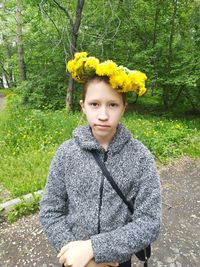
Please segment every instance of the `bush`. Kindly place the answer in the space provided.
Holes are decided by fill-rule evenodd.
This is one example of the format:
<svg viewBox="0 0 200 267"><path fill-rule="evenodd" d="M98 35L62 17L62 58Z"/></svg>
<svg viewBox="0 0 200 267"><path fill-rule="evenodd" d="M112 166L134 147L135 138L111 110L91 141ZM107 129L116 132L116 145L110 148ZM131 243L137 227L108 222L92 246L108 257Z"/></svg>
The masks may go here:
<svg viewBox="0 0 200 267"><path fill-rule="evenodd" d="M44 78L37 79L39 78L37 78L21 82L21 84L15 89L16 93L21 95L22 97L22 102L23 104L35 109L42 109L40 110L49 109L56 110L61 109L65 107L66 87L67 86L63 82L59 83L51 77L50 79L46 79L46 77Z"/></svg>

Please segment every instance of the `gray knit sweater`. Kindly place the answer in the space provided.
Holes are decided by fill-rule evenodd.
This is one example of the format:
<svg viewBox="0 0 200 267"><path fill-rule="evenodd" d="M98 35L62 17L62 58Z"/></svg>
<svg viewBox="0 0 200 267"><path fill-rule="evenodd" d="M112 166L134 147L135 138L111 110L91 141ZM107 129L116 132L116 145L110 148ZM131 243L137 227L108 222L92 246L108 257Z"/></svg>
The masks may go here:
<svg viewBox="0 0 200 267"><path fill-rule="evenodd" d="M52 161L49 172L47 182L42 199L40 203L40 221L46 234L57 251L70 241L91 239L95 259L96 263L117 261L122 262L129 260L133 254L146 246L157 238L161 221L161 207L160 184L153 157L147 148L137 140L134 139L129 132L123 125L119 124L115 135L108 148L107 156L105 159L105 151L96 140L93 136L89 126L82 126L74 130L72 139L64 142L58 149ZM103 174L90 152L93 149L98 150L110 173L117 184L129 201L135 197L134 213L132 216L127 207L111 186ZM100 207L100 188L102 188L102 202ZM100 233L97 231L100 223Z"/></svg>

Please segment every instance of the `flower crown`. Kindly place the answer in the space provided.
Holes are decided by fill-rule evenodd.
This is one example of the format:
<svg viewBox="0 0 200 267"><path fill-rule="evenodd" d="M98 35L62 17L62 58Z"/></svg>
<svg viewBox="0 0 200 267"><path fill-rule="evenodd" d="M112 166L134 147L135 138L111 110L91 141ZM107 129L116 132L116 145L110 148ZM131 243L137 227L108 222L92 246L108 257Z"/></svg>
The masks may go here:
<svg viewBox="0 0 200 267"><path fill-rule="evenodd" d="M80 83L84 83L90 78L96 75L101 76L108 76L110 85L118 92L127 92L132 91L141 96L146 92L145 83L147 76L143 73L139 71L134 70L130 70L127 68L122 66L118 66L116 63L111 60L108 60L100 63L99 59L95 57L88 57L88 52L77 52L72 60L68 61L67 66L68 71L72 74L72 78L76 81Z"/></svg>

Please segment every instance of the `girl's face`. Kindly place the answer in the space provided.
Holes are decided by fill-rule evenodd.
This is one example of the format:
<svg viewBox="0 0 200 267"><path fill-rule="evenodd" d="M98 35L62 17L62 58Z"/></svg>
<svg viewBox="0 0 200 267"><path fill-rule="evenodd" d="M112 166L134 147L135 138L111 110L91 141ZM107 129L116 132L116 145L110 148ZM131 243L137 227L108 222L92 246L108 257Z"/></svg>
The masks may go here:
<svg viewBox="0 0 200 267"><path fill-rule="evenodd" d="M88 85L86 93L84 102L81 100L80 102L82 109L86 116L89 124L96 139L102 143L109 143L116 132L116 128L125 110L125 106L123 102L122 95L117 92L108 84L104 81L92 80Z"/></svg>

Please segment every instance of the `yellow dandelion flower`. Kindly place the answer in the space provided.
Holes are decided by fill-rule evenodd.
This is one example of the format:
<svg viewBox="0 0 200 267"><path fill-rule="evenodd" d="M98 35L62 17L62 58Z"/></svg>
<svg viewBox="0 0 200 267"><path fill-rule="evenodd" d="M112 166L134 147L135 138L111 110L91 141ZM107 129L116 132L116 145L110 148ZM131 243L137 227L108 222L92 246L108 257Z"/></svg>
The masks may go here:
<svg viewBox="0 0 200 267"><path fill-rule="evenodd" d="M136 83L134 84L144 83L147 78L145 74L141 72L137 71L133 71L129 73L129 78L133 84Z"/></svg>
<svg viewBox="0 0 200 267"><path fill-rule="evenodd" d="M139 80L144 81L148 78L147 77L146 74L143 73L139 71L135 70L134 71L130 71L130 78L133 74L133 76L138 78Z"/></svg>
<svg viewBox="0 0 200 267"><path fill-rule="evenodd" d="M117 89L121 88L121 85L124 83L121 81L121 77L118 75L112 75L109 80L110 84L112 87L112 88Z"/></svg>
<svg viewBox="0 0 200 267"><path fill-rule="evenodd" d="M115 75L110 76L109 83L110 81L111 86L119 92L127 92L127 90L128 90L126 86L127 80L127 76L126 74L122 69L118 68L118 70L113 74Z"/></svg>
<svg viewBox="0 0 200 267"><path fill-rule="evenodd" d="M114 62L112 60L108 60L101 63L99 61L96 57L88 57L88 52L79 52L74 54L74 59L69 61L67 64L68 71L72 74L72 78L80 83L84 82L95 74L99 76L107 76L112 87L118 92L126 92L133 91L140 96L146 93L145 83L147 76L143 73L139 71L135 70L131 70L123 66L119 66Z"/></svg>
<svg viewBox="0 0 200 267"><path fill-rule="evenodd" d="M76 52L74 55L74 59L77 60L80 58L86 58L88 54L87 52Z"/></svg>
<svg viewBox="0 0 200 267"><path fill-rule="evenodd" d="M139 90L138 95L141 96L145 94L147 89L145 87L141 87Z"/></svg>
<svg viewBox="0 0 200 267"><path fill-rule="evenodd" d="M67 69L70 73L73 72L75 64L74 65L74 60L69 60L71 61L68 61L67 65Z"/></svg>
<svg viewBox="0 0 200 267"><path fill-rule="evenodd" d="M75 62L73 63L72 66L70 64L68 69L70 69L70 66L73 70L71 71L72 77L75 81L82 83L85 82L86 76L85 70L84 67L86 60L87 59L83 57L81 58L81 57L78 59L73 61ZM73 65L74 63L74 67Z"/></svg>
<svg viewBox="0 0 200 267"><path fill-rule="evenodd" d="M114 74L118 69L118 67L116 63L115 64L112 60L108 60L103 62L99 64L98 65L96 70L96 74L100 76L110 76Z"/></svg>
<svg viewBox="0 0 200 267"><path fill-rule="evenodd" d="M131 89L129 90L134 91L140 96L143 95L146 91L145 85L145 81L147 78L145 74L139 71L129 71L128 78L130 85Z"/></svg>
<svg viewBox="0 0 200 267"><path fill-rule="evenodd" d="M83 70L85 62L86 62L86 58L79 58L76 62L75 67L75 71L81 72L81 70Z"/></svg>
<svg viewBox="0 0 200 267"><path fill-rule="evenodd" d="M85 65L86 71L88 69L92 69L96 70L97 67L99 63L99 60L97 58L93 57L88 57L86 60Z"/></svg>

